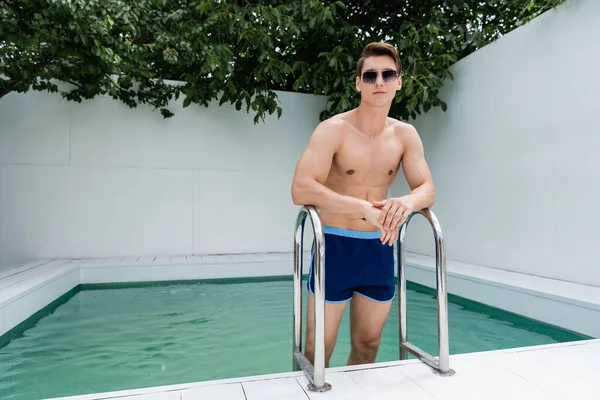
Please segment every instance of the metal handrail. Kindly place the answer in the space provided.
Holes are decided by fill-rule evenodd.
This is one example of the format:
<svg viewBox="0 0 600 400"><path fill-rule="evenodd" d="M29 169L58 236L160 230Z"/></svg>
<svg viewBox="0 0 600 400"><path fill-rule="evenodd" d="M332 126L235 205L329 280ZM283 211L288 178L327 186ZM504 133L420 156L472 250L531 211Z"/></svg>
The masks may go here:
<svg viewBox="0 0 600 400"><path fill-rule="evenodd" d="M325 243L323 229L317 209L313 206L308 205L301 207L297 217L294 233L294 308L293 365L293 371L303 370L309 381L308 389L312 391L323 392L330 390L332 386L325 381L325 304L324 300L325 286ZM303 240L304 226L307 216L311 219L313 229L315 245L314 260L314 292L315 296L314 313L314 366L302 352L302 308Z"/></svg>
<svg viewBox="0 0 600 400"><path fill-rule="evenodd" d="M433 369L434 373L444 376L452 376L456 372L449 368L449 347L445 252L443 235L438 219L430 209L426 208L410 215L400 228L399 237L394 244L394 266L398 273L399 311L399 320L400 336L399 355L401 360L408 359L408 351ZM313 206L308 205L301 207L297 216L294 233L294 285L293 350L293 371L303 370L309 382L308 390L320 392L331 390L332 386L325 381L325 244L323 228L317 209ZM407 341L406 284L405 240L406 230L410 220L417 214L421 214L428 220L433 229L436 247L436 270L438 313L438 359ZM314 290L315 294L314 315L314 366L302 352L302 302L303 246L304 225L307 217L311 220L314 236Z"/></svg>
<svg viewBox="0 0 600 400"><path fill-rule="evenodd" d="M447 293L447 279L446 264L444 240L440 224L434 213L430 209L426 208L410 215L400 228L399 237L395 244L396 250L394 258L398 274L399 310L399 322L400 338L399 355L401 360L408 359L408 351L433 369L434 373L444 376L452 376L456 372L449 368L449 347ZM438 360L428 353L407 341L407 335L406 267L405 256L405 234L410 220L416 213L424 216L433 228L436 251L436 276L438 311Z"/></svg>

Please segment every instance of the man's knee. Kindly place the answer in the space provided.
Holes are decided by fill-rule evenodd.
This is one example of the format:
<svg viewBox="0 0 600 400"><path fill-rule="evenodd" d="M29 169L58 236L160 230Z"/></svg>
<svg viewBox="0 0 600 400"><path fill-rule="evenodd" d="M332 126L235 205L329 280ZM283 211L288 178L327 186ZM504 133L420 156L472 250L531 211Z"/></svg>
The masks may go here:
<svg viewBox="0 0 600 400"><path fill-rule="evenodd" d="M381 341L380 336L374 335L365 336L352 339L352 350L360 354L368 357L377 354Z"/></svg>

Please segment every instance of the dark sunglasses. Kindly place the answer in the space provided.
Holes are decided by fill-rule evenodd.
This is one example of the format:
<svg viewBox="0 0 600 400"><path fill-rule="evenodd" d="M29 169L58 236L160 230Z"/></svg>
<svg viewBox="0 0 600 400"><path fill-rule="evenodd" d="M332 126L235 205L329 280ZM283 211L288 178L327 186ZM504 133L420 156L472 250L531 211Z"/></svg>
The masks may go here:
<svg viewBox="0 0 600 400"><path fill-rule="evenodd" d="M396 70L390 69L386 69L381 72L382 77L385 84L389 84L395 82L398 75ZM375 84L379 73L378 71L365 71L362 75L362 81L366 84Z"/></svg>

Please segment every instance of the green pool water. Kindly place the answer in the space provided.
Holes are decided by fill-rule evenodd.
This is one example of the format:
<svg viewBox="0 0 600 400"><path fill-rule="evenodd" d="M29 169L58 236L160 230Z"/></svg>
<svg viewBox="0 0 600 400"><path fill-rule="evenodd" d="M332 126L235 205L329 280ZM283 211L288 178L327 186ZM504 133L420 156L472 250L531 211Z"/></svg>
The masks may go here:
<svg viewBox="0 0 600 400"><path fill-rule="evenodd" d="M292 279L281 279L262 281L216 281L147 285L79 287L0 340L0 400L28 400L244 376L291 371L292 327ZM587 337L453 296L449 296L449 319L450 349L452 354L579 340ZM437 356L437 323L435 294L433 290L408 283L408 340ZM398 360L398 319L396 299L384 331L377 362ZM331 360L331 367L345 365L349 352L349 307L340 326L338 343Z"/></svg>

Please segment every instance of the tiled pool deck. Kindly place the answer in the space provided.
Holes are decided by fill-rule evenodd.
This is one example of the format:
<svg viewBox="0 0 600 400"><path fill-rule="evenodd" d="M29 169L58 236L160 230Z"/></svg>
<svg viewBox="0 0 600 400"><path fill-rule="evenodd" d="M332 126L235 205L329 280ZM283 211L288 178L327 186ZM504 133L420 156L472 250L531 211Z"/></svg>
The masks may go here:
<svg viewBox="0 0 600 400"><path fill-rule="evenodd" d="M451 356L451 366L457 373L451 377L441 377L433 374L427 366L414 360L358 366L351 368L333 368L326 371L326 381L332 385L332 390L324 393L314 393L306 390L307 380L301 372L197 383L61 398L72 400L114 399L143 400L305 400L312 399L335 400L494 400L547 400L563 399L568 400L600 399L600 368L597 361L600 357L600 340L587 341L499 351Z"/></svg>

